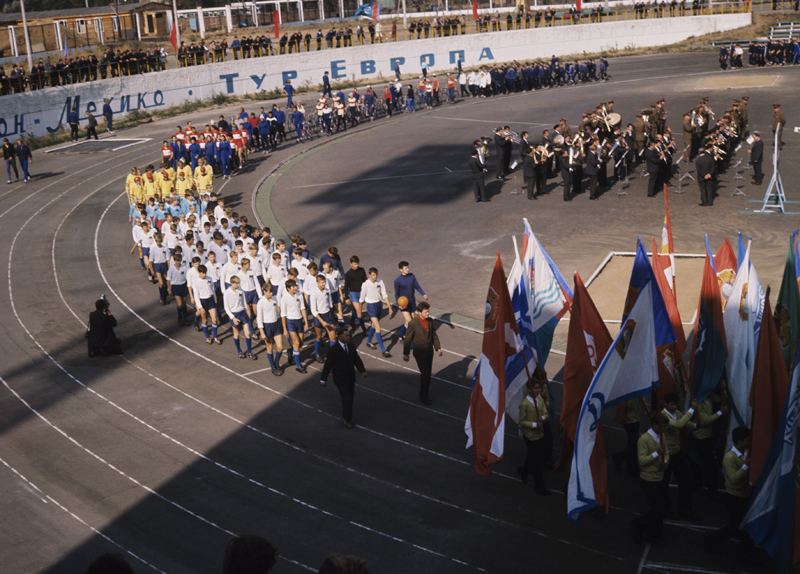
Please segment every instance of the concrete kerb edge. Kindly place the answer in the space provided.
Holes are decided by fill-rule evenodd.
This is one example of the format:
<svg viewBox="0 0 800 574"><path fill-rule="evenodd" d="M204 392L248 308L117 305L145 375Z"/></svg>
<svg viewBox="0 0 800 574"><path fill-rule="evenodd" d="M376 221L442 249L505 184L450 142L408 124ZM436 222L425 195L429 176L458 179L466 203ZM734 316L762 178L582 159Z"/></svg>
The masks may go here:
<svg viewBox="0 0 800 574"><path fill-rule="evenodd" d="M290 156L269 169L261 179L255 184L251 198L251 207L259 227L264 228L266 219L270 229L276 231L275 236L279 233L285 238L289 237L288 233L284 230L274 215L271 208L271 192L281 175L301 160L306 155L312 155L326 146L354 136L365 131L375 129L401 121L407 121L413 119L411 116L391 121L365 127L348 134L343 134L315 144ZM431 307L431 318L437 321L451 326L480 334L484 333L482 321ZM394 295L391 291L387 291L390 297ZM266 215L262 218L260 210ZM277 177L270 179L273 175Z"/></svg>

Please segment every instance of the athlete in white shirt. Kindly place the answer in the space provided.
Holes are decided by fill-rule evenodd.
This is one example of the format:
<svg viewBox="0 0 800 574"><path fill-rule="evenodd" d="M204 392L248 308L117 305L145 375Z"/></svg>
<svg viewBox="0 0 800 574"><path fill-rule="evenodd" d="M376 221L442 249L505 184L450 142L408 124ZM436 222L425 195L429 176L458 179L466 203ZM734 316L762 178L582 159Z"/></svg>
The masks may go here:
<svg viewBox="0 0 800 574"><path fill-rule="evenodd" d="M383 313L383 302L386 303L387 308L391 309L390 318L393 318L395 312L389 301L385 286L382 280L378 279L378 270L374 267L369 269L368 280L363 283L361 290L360 300L362 304L366 303L367 311L371 321L371 326L369 330L366 344L370 349L375 349L376 345L371 341L374 334L376 337L377 343L384 357L390 357L391 355L385 348L382 339L380 324L380 319Z"/></svg>
<svg viewBox="0 0 800 574"><path fill-rule="evenodd" d="M218 320L216 307L217 303L215 292L215 288L210 278L206 277L207 269L203 264L198 267L198 278L193 285L193 296L200 304L198 308L201 314L202 330L206 337L206 341L209 345L215 342L219 345L223 343L217 338ZM212 334L209 335L206 318L210 316L212 323Z"/></svg>
<svg viewBox="0 0 800 574"><path fill-rule="evenodd" d="M148 221L143 220L138 232L134 229L134 239L135 243L130 252L131 256L138 245L142 254L142 258L148 277L148 281L155 282L153 267L150 261L150 248L153 243L152 238L155 232L152 230Z"/></svg>
<svg viewBox="0 0 800 574"><path fill-rule="evenodd" d="M298 292L297 283L292 279L285 282L286 291L280 300L281 317L284 331L289 339L290 346L288 351L293 353L294 360L297 371L303 374L307 372L300 361L300 351L303 335L309 328L307 316L302 297Z"/></svg>
<svg viewBox="0 0 800 574"><path fill-rule="evenodd" d="M244 297L245 305L248 309L248 314L251 318L248 326L251 333L255 334L252 327L252 318L256 316L256 307L259 299L264 296L257 277L251 265L251 259L243 257L241 269L234 275L240 279L240 286Z"/></svg>
<svg viewBox="0 0 800 574"><path fill-rule="evenodd" d="M230 287L231 279L241 268L238 259L238 252L232 251L228 254L229 260L222 267L222 271L220 279L222 287L225 291Z"/></svg>
<svg viewBox="0 0 800 574"><path fill-rule="evenodd" d="M182 255L176 254L173 259L166 276L168 288L168 294L175 297L178 315L178 322L179 326L188 326L189 324L186 314L186 300L188 293L186 270L182 264Z"/></svg>
<svg viewBox="0 0 800 574"><path fill-rule="evenodd" d="M258 302L256 309L256 322L262 339L264 340L267 351L267 356L271 367L272 373L276 376L282 375L282 371L279 366L280 356L283 350L281 323L280 320L280 306L277 298L273 295L272 286L268 280L264 285L264 295Z"/></svg>
<svg viewBox="0 0 800 574"><path fill-rule="evenodd" d="M336 313L339 324L344 324L342 305L342 288L343 280L341 274L338 269L334 269L331 261L325 261L323 264L323 273L327 282L327 288L331 295L331 302Z"/></svg>
<svg viewBox="0 0 800 574"><path fill-rule="evenodd" d="M271 257L272 262L269 266L265 267L264 274L265 281L269 282L272 285L273 293L277 295L279 287L285 281L286 273L281 266L281 257L279 253L273 253Z"/></svg>
<svg viewBox="0 0 800 574"><path fill-rule="evenodd" d="M168 270L170 254L168 248L162 242L162 236L160 232L156 232L153 237L154 239L154 244L150 249L150 256L159 287L159 292L162 306L167 305L167 292L166 275Z"/></svg>
<svg viewBox="0 0 800 574"><path fill-rule="evenodd" d="M223 235L218 231L213 232L213 241L208 246L209 251L215 251L217 262L221 265L226 265L228 258L228 253L230 252L230 248L223 243Z"/></svg>
<svg viewBox="0 0 800 574"><path fill-rule="evenodd" d="M302 256L302 250L299 248L295 248L292 253L293 259L290 266L298 270L298 285L302 288L304 282L308 275L308 266L310 261Z"/></svg>
<svg viewBox="0 0 800 574"><path fill-rule="evenodd" d="M313 320L315 331L315 358L318 363L324 363L320 353L320 346L323 330L327 332L330 345L334 344L336 339L333 321L331 294L327 289L327 281L324 275L318 274L315 279L316 284L309 297L309 307ZM307 282L311 284L311 279Z"/></svg>
<svg viewBox="0 0 800 574"><path fill-rule="evenodd" d="M239 289L240 285L240 278L235 275L230 278L230 287L224 292L223 301L225 310L230 320L233 333L234 344L238 353L239 358L250 358L256 361L257 357L252 352L250 330L249 325L251 318L249 306L245 304L243 292ZM244 331L247 352L243 354L239 342L239 335L240 329Z"/></svg>
<svg viewBox="0 0 800 574"><path fill-rule="evenodd" d="M200 259L200 257L193 257L191 261L192 263L191 267L186 272L186 281L189 300L192 305L195 309L194 322L194 326L197 331L200 331L200 307L199 298L196 298L194 292L194 284L199 278L198 268L203 263Z"/></svg>

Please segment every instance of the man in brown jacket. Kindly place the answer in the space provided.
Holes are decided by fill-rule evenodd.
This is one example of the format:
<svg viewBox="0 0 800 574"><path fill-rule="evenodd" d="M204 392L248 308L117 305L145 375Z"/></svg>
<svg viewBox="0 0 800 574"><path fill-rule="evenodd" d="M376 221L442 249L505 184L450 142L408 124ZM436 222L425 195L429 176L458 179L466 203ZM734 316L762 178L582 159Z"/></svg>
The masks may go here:
<svg viewBox="0 0 800 574"><path fill-rule="evenodd" d="M428 405L432 404L429 393L434 351L438 351L439 356L444 355L430 315L430 305L424 301L417 304L417 315L409 323L404 339L403 360L407 362L409 358L409 352L413 343L413 354L420 371L420 392L419 397L422 403Z"/></svg>

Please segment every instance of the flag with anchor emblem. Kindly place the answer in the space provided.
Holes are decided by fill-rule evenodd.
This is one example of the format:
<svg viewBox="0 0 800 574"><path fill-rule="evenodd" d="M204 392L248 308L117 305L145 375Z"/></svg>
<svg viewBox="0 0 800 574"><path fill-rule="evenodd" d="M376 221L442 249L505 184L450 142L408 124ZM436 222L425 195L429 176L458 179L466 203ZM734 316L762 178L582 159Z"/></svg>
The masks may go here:
<svg viewBox="0 0 800 574"><path fill-rule="evenodd" d="M651 288L656 288L649 279L645 279L631 311L596 372L583 400L577 427L575 444L568 490L568 518L577 524L580 514L596 506L594 483L590 461L590 455L593 450L603 410L629 399L649 394L658 384L658 374L655 329Z"/></svg>

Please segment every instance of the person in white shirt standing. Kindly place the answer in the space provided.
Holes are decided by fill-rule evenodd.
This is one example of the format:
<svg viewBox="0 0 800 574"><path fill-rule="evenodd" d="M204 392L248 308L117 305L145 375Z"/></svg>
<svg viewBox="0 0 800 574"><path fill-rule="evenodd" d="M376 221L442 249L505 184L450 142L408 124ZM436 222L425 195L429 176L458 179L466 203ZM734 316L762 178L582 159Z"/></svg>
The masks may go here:
<svg viewBox="0 0 800 574"><path fill-rule="evenodd" d="M148 276L148 281L155 283L153 267L150 261L150 249L153 244L153 237L154 233L148 221L143 220L140 228L134 228L134 239L135 243L130 252L131 256L138 246L142 255L142 260Z"/></svg>
<svg viewBox="0 0 800 574"><path fill-rule="evenodd" d="M286 276L286 273L281 265L281 255L278 253L273 253L271 257L273 262L267 267L266 266L264 275L266 282L270 283L272 290L272 294L277 295L279 287L283 282Z"/></svg>
<svg viewBox="0 0 800 574"><path fill-rule="evenodd" d="M239 290L240 284L240 279L236 274L230 278L230 287L224 292L223 301L225 310L230 320L233 333L234 344L240 359L249 358L255 360L258 358L252 353L251 344L251 339L249 325L251 318L249 307L245 304L243 292ZM239 337L240 331L244 331L247 353L242 352L239 341Z"/></svg>
<svg viewBox="0 0 800 574"><path fill-rule="evenodd" d="M234 275L240 279L240 284L243 294L245 303L250 319L248 322L249 331L254 334L252 324L252 318L256 316L256 307L259 300L263 295L262 289L255 272L252 268L250 258L242 258L241 270Z"/></svg>
<svg viewBox="0 0 800 574"><path fill-rule="evenodd" d="M338 325L344 325L342 305L343 296L342 295L342 286L343 282L341 274L338 269L334 269L332 261L325 261L323 264L323 275L327 281L327 288L331 296L331 302L336 313Z"/></svg>
<svg viewBox="0 0 800 574"><path fill-rule="evenodd" d="M389 301L384 282L378 278L378 270L374 267L369 269L368 280L363 283L360 296L360 302L367 304L367 313L370 318L371 326L368 332L367 342L367 346L372 349L376 349L376 344L372 343L373 334L376 337L377 343L384 357L392 357L385 347L382 338L380 323L383 313L383 303L385 302L387 308L392 309L390 318L394 317L394 311Z"/></svg>
<svg viewBox="0 0 800 574"><path fill-rule="evenodd" d="M186 299L189 293L188 291L186 274L187 270L182 263L182 254L176 254L173 258L170 266L166 275L168 294L174 297L177 305L178 321L179 326L188 326L191 324L188 320L186 308Z"/></svg>
<svg viewBox="0 0 800 574"><path fill-rule="evenodd" d="M303 374L307 372L305 368L300 361L300 351L303 335L309 328L307 316L302 297L299 293L296 281L292 280L287 280L285 284L286 290L280 301L280 310L283 329L289 339L289 351L292 352L297 371Z"/></svg>
<svg viewBox="0 0 800 574"><path fill-rule="evenodd" d="M280 356L283 350L282 334L280 318L280 305L277 299L273 294L271 282L267 281L263 287L264 296L258 302L256 309L256 320L258 329L267 349L267 355L273 375L278 376L282 375L282 371L279 366Z"/></svg>
<svg viewBox="0 0 800 574"><path fill-rule="evenodd" d="M199 308L201 316L201 329L206 337L206 341L209 345L215 342L219 345L223 343L217 338L218 318L216 307L217 303L214 285L212 281L207 275L207 267L201 264L198 268L198 279L192 284L194 301L199 303ZM210 335L209 333L207 323L209 317L212 323L212 330Z"/></svg>
<svg viewBox="0 0 800 574"><path fill-rule="evenodd" d="M331 294L327 288L327 280L323 274L318 274L315 279L316 285L309 295L309 307L313 320L315 331L315 339L314 343L315 351L315 359L319 364L324 362L321 356L320 347L323 329L327 332L330 345L334 344L336 339L333 321Z"/></svg>
<svg viewBox="0 0 800 574"><path fill-rule="evenodd" d="M228 254L229 260L222 266L222 270L220 278L223 290L227 290L230 286L232 277L238 273L241 268L238 259L238 254L236 251L232 251Z"/></svg>
<svg viewBox="0 0 800 574"><path fill-rule="evenodd" d="M167 305L167 289L166 276L169 264L169 250L162 242L162 236L160 232L156 232L153 236L154 244L150 249L150 254L158 284L160 297L162 306Z"/></svg>

